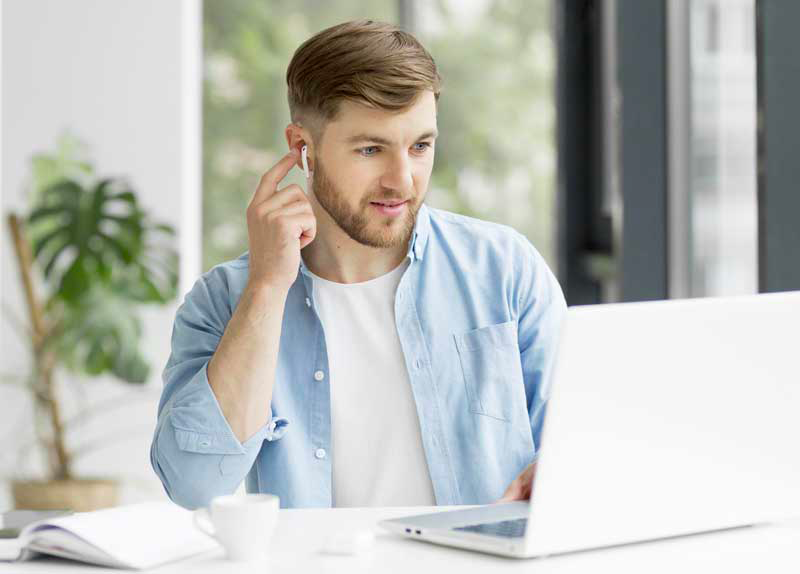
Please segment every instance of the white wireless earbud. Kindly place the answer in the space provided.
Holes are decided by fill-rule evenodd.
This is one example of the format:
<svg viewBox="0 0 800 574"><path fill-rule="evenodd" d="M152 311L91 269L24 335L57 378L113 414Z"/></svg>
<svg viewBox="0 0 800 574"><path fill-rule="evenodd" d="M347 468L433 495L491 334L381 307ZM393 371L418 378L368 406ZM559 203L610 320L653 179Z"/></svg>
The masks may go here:
<svg viewBox="0 0 800 574"><path fill-rule="evenodd" d="M301 157L304 174L306 179L310 179L310 174L308 165L307 154L307 145L303 145L301 151Z"/></svg>

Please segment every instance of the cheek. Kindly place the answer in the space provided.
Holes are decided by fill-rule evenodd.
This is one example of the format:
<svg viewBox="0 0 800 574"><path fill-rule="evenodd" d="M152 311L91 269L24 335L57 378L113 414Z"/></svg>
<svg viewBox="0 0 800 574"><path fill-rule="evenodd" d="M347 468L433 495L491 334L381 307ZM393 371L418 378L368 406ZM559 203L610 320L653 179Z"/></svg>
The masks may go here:
<svg viewBox="0 0 800 574"><path fill-rule="evenodd" d="M432 161L427 161L417 166L412 175L415 185L419 191L423 191L426 188L432 173Z"/></svg>
<svg viewBox="0 0 800 574"><path fill-rule="evenodd" d="M331 174L326 163L326 175L330 179L341 196L351 202L356 201L360 201L360 198L369 187L370 183L373 179L372 175L365 166L354 161L343 158L337 163L335 175Z"/></svg>
<svg viewBox="0 0 800 574"><path fill-rule="evenodd" d="M362 204L366 202L366 197L380 187L378 183L380 175L363 170L353 170L343 174L337 186L340 193L348 202L354 205Z"/></svg>

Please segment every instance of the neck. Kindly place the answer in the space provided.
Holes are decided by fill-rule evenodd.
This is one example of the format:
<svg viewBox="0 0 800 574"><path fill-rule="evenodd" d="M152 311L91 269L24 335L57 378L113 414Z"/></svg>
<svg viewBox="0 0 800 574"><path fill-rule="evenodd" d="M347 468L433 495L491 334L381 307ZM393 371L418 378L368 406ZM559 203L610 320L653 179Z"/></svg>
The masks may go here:
<svg viewBox="0 0 800 574"><path fill-rule="evenodd" d="M318 202L312 193L308 195L317 221L317 228L314 240L301 251L302 259L309 270L316 275L330 281L347 284L365 282L385 274L398 267L406 256L408 247L407 243L389 248L377 248L364 245L354 240L344 232Z"/></svg>

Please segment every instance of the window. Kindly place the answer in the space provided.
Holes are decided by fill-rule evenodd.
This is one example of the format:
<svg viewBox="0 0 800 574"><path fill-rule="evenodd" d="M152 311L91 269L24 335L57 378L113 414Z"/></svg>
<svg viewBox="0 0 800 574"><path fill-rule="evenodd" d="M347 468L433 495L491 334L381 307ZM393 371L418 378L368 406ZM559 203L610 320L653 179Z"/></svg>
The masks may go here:
<svg viewBox="0 0 800 574"><path fill-rule="evenodd" d="M702 0L690 3L691 38L690 53L690 123L691 172L690 177L690 296L706 296L757 293L756 99L755 55L753 50L755 31L753 0Z"/></svg>
<svg viewBox="0 0 800 574"><path fill-rule="evenodd" d="M395 22L402 13L406 25L425 45L438 63L445 88L440 99L436 159L427 198L428 205L510 225L527 235L549 262L554 265L555 121L554 94L555 53L550 28L549 1L491 1L487 0L427 2L408 0L341 1L336 3L237 0L204 4L203 265L204 269L238 256L247 249L246 207L261 175L287 150L283 130L290 121L286 99L285 71L295 49L315 32L348 19L367 18ZM286 182L301 184L301 174L292 172Z"/></svg>

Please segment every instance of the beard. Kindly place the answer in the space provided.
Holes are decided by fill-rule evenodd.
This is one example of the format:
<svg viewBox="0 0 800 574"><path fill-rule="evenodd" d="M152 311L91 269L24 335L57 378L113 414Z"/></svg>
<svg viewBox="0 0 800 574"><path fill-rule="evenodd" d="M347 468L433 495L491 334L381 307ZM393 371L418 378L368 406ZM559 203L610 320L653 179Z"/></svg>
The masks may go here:
<svg viewBox="0 0 800 574"><path fill-rule="evenodd" d="M413 198L409 198L402 215L394 217L381 215L376 211L374 215L370 213L372 209L369 198L364 198L359 207L355 210L345 201L344 196L336 185L327 175L321 162L317 157L313 178L313 190L318 203L330 216L340 229L355 241L363 245L376 248L392 248L408 244L414 228L419 207ZM380 196L373 199L377 201L402 198Z"/></svg>

